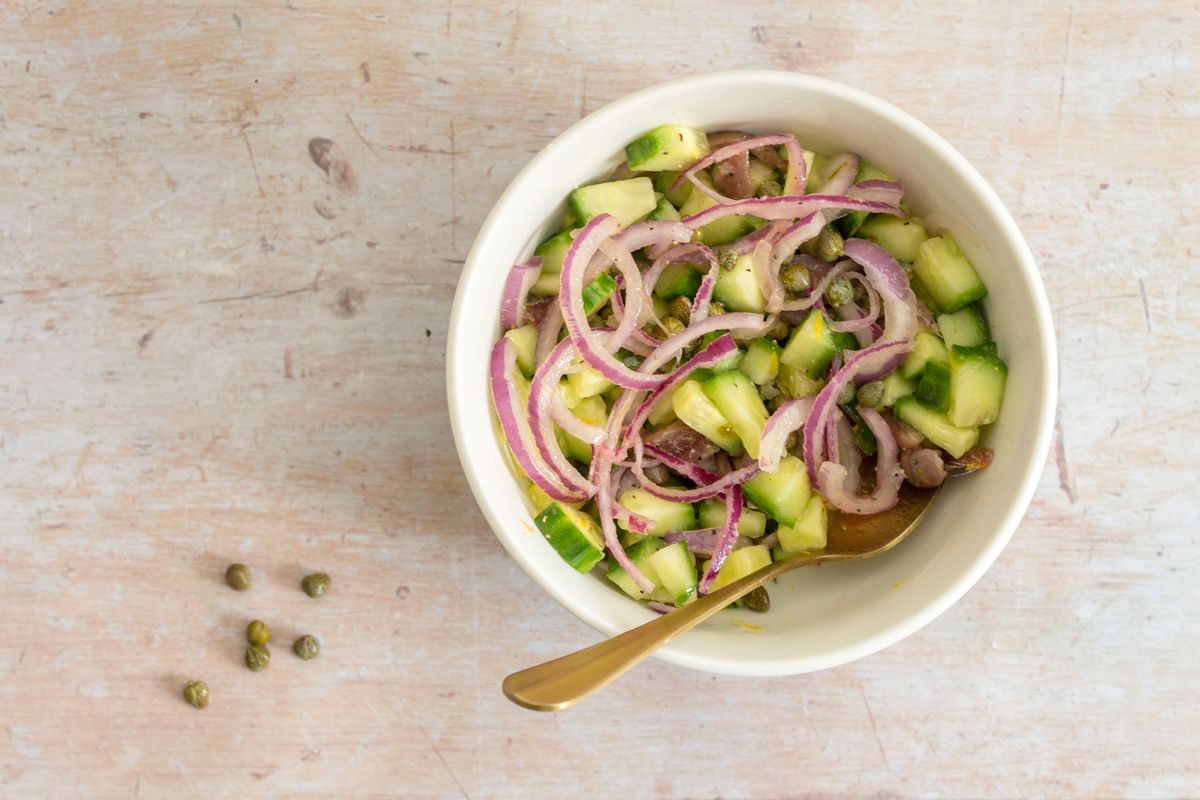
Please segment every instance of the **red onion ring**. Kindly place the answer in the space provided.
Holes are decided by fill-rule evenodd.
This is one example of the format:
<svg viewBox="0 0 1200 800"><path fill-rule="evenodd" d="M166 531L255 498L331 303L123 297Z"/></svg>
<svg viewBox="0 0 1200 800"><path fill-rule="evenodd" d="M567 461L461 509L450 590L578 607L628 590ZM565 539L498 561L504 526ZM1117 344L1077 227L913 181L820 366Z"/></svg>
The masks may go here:
<svg viewBox="0 0 1200 800"><path fill-rule="evenodd" d="M735 201L706 186L694 177L695 173L713 164L727 159L744 152L761 147L784 145L788 152L788 163L784 186L784 193L792 195L803 192L807 166L795 136L788 134L779 134L744 139L730 144L713 151L692 164L680 175L671 187L671 191L677 191L683 184L685 180L689 180L699 189L719 203L730 203Z"/></svg>
<svg viewBox="0 0 1200 800"><path fill-rule="evenodd" d="M898 448L887 423L875 409L863 407L860 411L864 421L878 440L875 487L871 495L863 496L849 490L846 484L849 473L846 466L827 461L820 465L817 484L821 493L830 505L845 513L860 514L873 514L892 508L897 503L899 489L903 481L903 472L898 463Z"/></svg>
<svg viewBox="0 0 1200 800"><path fill-rule="evenodd" d="M760 442L759 468L765 472L776 472L786 449L787 438L795 431L802 427L815 402L813 397L805 397L786 401L780 405L767 421Z"/></svg>
<svg viewBox="0 0 1200 800"><path fill-rule="evenodd" d="M823 175L828 176L819 190L824 194L845 194L855 180L860 167L860 160L857 155L850 153L843 153L833 157L827 162L822 170Z"/></svg>
<svg viewBox="0 0 1200 800"><path fill-rule="evenodd" d="M911 340L917 329L916 298L910 288L907 277L895 259L881 247L864 239L851 238L844 243L845 255L862 266L867 278L879 293L882 301L885 324L879 343ZM887 357L881 357L864 369L857 379L862 382L878 379L895 368L901 359L898 354Z"/></svg>
<svg viewBox="0 0 1200 800"><path fill-rule="evenodd" d="M536 371L530 385L530 393L527 405L530 425L538 452L567 489L591 496L596 492L596 487L577 471L562 451L554 432L553 406L556 399L561 402L559 383L578 356L570 339L565 339L556 346L547 359Z"/></svg>
<svg viewBox="0 0 1200 800"><path fill-rule="evenodd" d="M727 513L725 522L718 544L707 569L699 585L699 593L707 593L733 547L738 535L738 529L744 506L742 490L740 486L734 486L727 495Z"/></svg>
<svg viewBox="0 0 1200 800"><path fill-rule="evenodd" d="M867 180L856 183L844 192L849 196L886 203L897 206L899 205L904 193L903 187L898 182L883 180Z"/></svg>
<svg viewBox="0 0 1200 800"><path fill-rule="evenodd" d="M651 495L664 500L687 503L694 503L724 494L731 489L742 484L760 471L758 464L754 463L732 471L711 482L700 485L693 489L677 489L662 487L650 480L644 473L641 463L643 445L640 439L636 439L633 444L635 455L632 471L638 479L642 488Z"/></svg>
<svg viewBox="0 0 1200 800"><path fill-rule="evenodd" d="M526 298L531 288L541 274L542 258L535 256L529 260L512 267L503 288L500 305L500 323L502 328L506 330L519 327L522 323Z"/></svg>
<svg viewBox="0 0 1200 800"><path fill-rule="evenodd" d="M901 215L902 211L897 207L882 203L852 198L841 195L814 194L801 196L787 195L770 198L740 200L712 206L682 220L683 223L694 229L729 215L752 215L769 220L794 219L805 216L815 210L837 209Z"/></svg>

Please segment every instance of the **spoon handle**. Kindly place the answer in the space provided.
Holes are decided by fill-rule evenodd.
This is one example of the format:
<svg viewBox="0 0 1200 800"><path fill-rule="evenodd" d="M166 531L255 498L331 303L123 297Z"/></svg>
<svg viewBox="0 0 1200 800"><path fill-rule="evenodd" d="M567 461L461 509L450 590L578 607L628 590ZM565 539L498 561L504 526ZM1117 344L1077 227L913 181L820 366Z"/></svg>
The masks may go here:
<svg viewBox="0 0 1200 800"><path fill-rule="evenodd" d="M708 618L765 582L797 567L830 559L827 554L782 560L769 565L687 605L597 644L542 664L509 675L502 684L505 695L516 704L535 710L548 711L565 709L619 677L662 645Z"/></svg>

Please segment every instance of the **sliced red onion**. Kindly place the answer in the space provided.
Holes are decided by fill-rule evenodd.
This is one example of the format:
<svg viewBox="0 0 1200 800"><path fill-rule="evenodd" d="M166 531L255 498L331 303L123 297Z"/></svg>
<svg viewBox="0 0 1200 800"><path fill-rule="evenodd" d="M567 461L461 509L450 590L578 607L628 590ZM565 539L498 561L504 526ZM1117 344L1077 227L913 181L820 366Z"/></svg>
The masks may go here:
<svg viewBox="0 0 1200 800"><path fill-rule="evenodd" d="M784 309L786 295L779 277L782 265L795 254L796 249L805 242L817 236L826 223L820 212L812 212L789 227L782 235L770 253L769 266L770 281L769 292L764 294L767 299L767 310L771 313L777 313Z"/></svg>
<svg viewBox="0 0 1200 800"><path fill-rule="evenodd" d="M678 221L668 220L647 220L630 226L613 237L615 242L633 253L647 247L668 247L675 243L685 243L690 241L694 233L692 229Z"/></svg>
<svg viewBox="0 0 1200 800"><path fill-rule="evenodd" d="M564 404L560 394L555 393L551 402L551 417L555 423L567 433L591 445L599 444L604 438L604 429L586 422L573 414Z"/></svg>
<svg viewBox="0 0 1200 800"><path fill-rule="evenodd" d="M643 446L645 452L683 477L697 484L705 484L713 482L719 478L717 474L698 465L680 458L659 448L647 444Z"/></svg>
<svg viewBox="0 0 1200 800"><path fill-rule="evenodd" d="M606 548L617 562L643 592L653 591L654 585L630 560L618 538L614 521L614 506L618 504L613 496L612 477L612 467L599 447L592 463L599 466L596 490L597 506Z"/></svg>
<svg viewBox="0 0 1200 800"><path fill-rule="evenodd" d="M854 182L860 167L860 160L857 155L850 153L843 153L831 158L825 165L822 171L827 177L825 183L821 186L820 191L825 194L844 194Z"/></svg>
<svg viewBox="0 0 1200 800"><path fill-rule="evenodd" d="M772 270L771 245L766 241L760 241L751 253L751 264L760 292L767 302L767 309L771 309L771 300L777 300L776 305L781 305L784 295L777 271Z"/></svg>
<svg viewBox="0 0 1200 800"><path fill-rule="evenodd" d="M679 176L671 188L673 192L677 190L689 179L693 185L720 203L736 202L709 188L694 177L696 173L716 163L756 148L783 145L787 147L789 156L784 188L785 194L796 194L803 191L803 186L806 176L806 165L796 138L789 134L778 134L744 139L716 149L692 164ZM799 168L795 167L798 160Z"/></svg>
<svg viewBox="0 0 1200 800"><path fill-rule="evenodd" d="M547 359L536 371L531 382L528 404L529 421L538 452L563 484L570 490L591 496L596 491L595 486L577 471L562 451L554 432L553 406L556 399L561 402L559 383L576 359L577 355L571 340L565 339L556 346Z"/></svg>
<svg viewBox="0 0 1200 800"><path fill-rule="evenodd" d="M778 533L771 533L758 540L757 544L761 545L771 551L778 543Z"/></svg>
<svg viewBox="0 0 1200 800"><path fill-rule="evenodd" d="M773 244L777 241L780 235L787 229L789 224L786 219L779 219L760 226L750 233L742 237L725 248L737 256L749 254L759 242L765 240Z"/></svg>
<svg viewBox="0 0 1200 800"><path fill-rule="evenodd" d="M736 352L738 348L732 337L727 334L719 337L673 372L668 380L646 398L637 409L633 418L623 432L624 439L630 440L638 434L655 405L666 397L695 370L703 368L711 368Z"/></svg>
<svg viewBox="0 0 1200 800"><path fill-rule="evenodd" d="M785 452L788 437L802 426L814 404L814 397L805 397L789 400L782 403L767 421L760 442L759 468L765 472L776 472Z"/></svg>
<svg viewBox="0 0 1200 800"><path fill-rule="evenodd" d="M902 186L898 182L883 180L866 180L855 184L845 191L848 196L885 203L896 206L900 204L904 191Z"/></svg>
<svg viewBox="0 0 1200 800"><path fill-rule="evenodd" d="M905 356L912 348L911 340L895 341L880 341L863 350L856 352L847 359L845 365L834 374L824 388L817 394L804 426L803 458L812 483L816 484L818 466L825 460L825 432L842 389L863 370L880 361Z"/></svg>
<svg viewBox="0 0 1200 800"><path fill-rule="evenodd" d="M827 430L827 453L835 454L831 461L846 468L847 474L844 484L847 491L854 494L859 493L861 488L861 474L862 454L855 442L852 427L846 415L839 409L835 409Z"/></svg>
<svg viewBox="0 0 1200 800"><path fill-rule="evenodd" d="M862 239L852 238L846 241L844 247L846 256L862 266L867 278L879 293L882 301L885 324L879 343L911 340L917 329L916 300L904 271L888 252L874 243ZM898 365L897 355L886 357L882 356L865 366L858 378L859 383L877 379L888 373Z"/></svg>
<svg viewBox="0 0 1200 800"><path fill-rule="evenodd" d="M868 331L879 315L881 308L879 294L864 276L855 272L844 276L850 280L855 280L862 284L868 296L869 304L868 309L864 312L854 301L835 308L841 315L841 321L829 320L829 327L835 331L844 332L861 332ZM872 340L860 341L863 347L870 344Z"/></svg>
<svg viewBox="0 0 1200 800"><path fill-rule="evenodd" d="M538 328L536 343L535 347L534 364L535 369L544 362L558 342L558 337L563 325L562 309L560 303L551 303L546 309Z"/></svg>
<svg viewBox="0 0 1200 800"><path fill-rule="evenodd" d="M607 240L600 243L600 252L612 260L622 278L622 284L625 294L625 302L639 313L624 315L615 331L610 334L605 344L605 349L610 353L614 353L628 341L635 330L642 326L645 313L644 308L650 305L649 291L653 287L643 288L643 277L632 257L629 250L611 240Z"/></svg>
<svg viewBox="0 0 1200 800"><path fill-rule="evenodd" d="M710 589L726 559L731 551L738 535L738 528L743 510L743 494L740 486L734 486L727 495L727 513L721 536L711 560L699 585L699 593L707 593Z"/></svg>
<svg viewBox="0 0 1200 800"><path fill-rule="evenodd" d="M716 280L719 275L720 268L718 263L714 263L701 282L690 309L689 324L694 324L702 321L707 318L711 310L712 297Z"/></svg>
<svg viewBox="0 0 1200 800"><path fill-rule="evenodd" d="M848 270L849 262L843 261L831 267L815 286L810 289L809 295L805 298L784 302L781 307L782 312L791 312L807 310L821 302L824 293L834 279Z"/></svg>
<svg viewBox="0 0 1200 800"><path fill-rule="evenodd" d="M541 274L542 258L535 256L529 260L512 267L504 285L500 305L500 323L502 328L506 330L518 327L522 324L526 299L528 292Z"/></svg>
<svg viewBox="0 0 1200 800"><path fill-rule="evenodd" d="M802 196L788 195L770 198L740 200L712 206L682 220L684 224L695 229L729 215L752 215L769 220L796 219L818 210L839 209L898 215L902 213L899 208L888 204L856 199L840 195L815 194Z"/></svg>
<svg viewBox="0 0 1200 800"><path fill-rule="evenodd" d="M643 489L653 496L670 501L688 503L694 503L723 494L735 486L739 486L759 472L759 465L755 463L732 471L716 480L700 485L693 489L674 489L660 486L647 478L641 465L643 445L640 439L635 439L633 444L635 455L632 471L637 477Z"/></svg>
<svg viewBox="0 0 1200 800"><path fill-rule="evenodd" d="M583 306L583 276L588 263L604 241L616 231L617 221L609 215L601 214L589 221L577 234L564 259L559 292L564 318L570 339L578 350L581 358L610 381L622 387L649 390L660 385L667 377L632 370L613 356L607 349L607 338L591 330Z"/></svg>
<svg viewBox="0 0 1200 800"><path fill-rule="evenodd" d="M566 502L580 502L588 499L590 493L567 488L557 474L539 457L536 443L527 416L525 405L516 382L516 347L509 338L501 337L493 347L490 360L490 383L493 400L505 438L519 466L538 487L555 500Z"/></svg>
<svg viewBox="0 0 1200 800"><path fill-rule="evenodd" d="M654 350L662 341L639 327L635 329L629 339L624 344L625 349L640 356L644 357ZM626 307L620 291L614 291L610 299L614 315L620 323L626 316ZM622 277L618 275L617 282L619 287L623 281Z"/></svg>
<svg viewBox="0 0 1200 800"><path fill-rule="evenodd" d="M723 528L710 528L687 531L671 532L662 537L667 544L683 541L690 552L705 557L710 557L716 552L723 529Z"/></svg>
<svg viewBox="0 0 1200 800"><path fill-rule="evenodd" d="M652 611L665 615L678 609L675 606L657 601L649 600L651 601L647 601L647 608Z"/></svg>
<svg viewBox="0 0 1200 800"><path fill-rule="evenodd" d="M821 493L829 504L840 511L853 514L872 514L881 512L896 505L900 487L903 481L903 472L898 463L898 448L886 421L875 409L863 407L860 411L864 421L876 437L878 444L875 486L872 494L864 496L850 490L846 484L849 475L847 467L828 461L820 465L817 484Z"/></svg>

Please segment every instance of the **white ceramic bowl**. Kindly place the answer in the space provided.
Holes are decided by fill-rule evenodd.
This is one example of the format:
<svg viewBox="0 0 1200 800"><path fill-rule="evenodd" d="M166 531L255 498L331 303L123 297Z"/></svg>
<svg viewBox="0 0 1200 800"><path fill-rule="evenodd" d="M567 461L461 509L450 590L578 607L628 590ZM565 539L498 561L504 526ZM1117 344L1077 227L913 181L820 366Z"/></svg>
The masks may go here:
<svg viewBox="0 0 1200 800"><path fill-rule="evenodd" d="M918 531L895 550L867 561L797 570L771 587L772 609L766 616L730 609L656 653L660 659L686 667L720 673L763 676L801 673L836 666L878 651L920 629L958 600L994 561L1018 525L1036 487L1051 440L1056 390L1055 344L1049 307L1034 259L1009 213L976 170L942 138L912 117L871 95L827 80L786 72L744 71L704 75L662 84L623 98L584 118L543 149L515 178L486 219L463 269L450 322L447 365L448 401L458 451L473 493L497 537L521 567L563 606L607 636L649 620L653 614L594 575L582 575L569 568L534 529L529 501L511 474L494 424L487 379L489 350L498 334L498 300L510 265L524 259L560 218L563 200L573 187L607 174L622 158L624 144L656 125L672 121L712 130L734 128L762 133L795 132L804 146L824 153L853 151L900 176L909 202L933 226L952 231L990 289L986 304L999 350L1010 366L1003 413L986 438L996 451L995 463L979 474L949 483Z"/></svg>

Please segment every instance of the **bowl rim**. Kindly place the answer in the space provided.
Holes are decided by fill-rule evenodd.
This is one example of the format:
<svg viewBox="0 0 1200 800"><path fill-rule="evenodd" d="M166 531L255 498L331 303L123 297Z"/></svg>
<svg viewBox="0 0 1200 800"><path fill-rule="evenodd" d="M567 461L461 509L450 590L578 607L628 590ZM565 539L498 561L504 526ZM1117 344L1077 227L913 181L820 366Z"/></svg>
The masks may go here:
<svg viewBox="0 0 1200 800"><path fill-rule="evenodd" d="M626 107L660 94L699 90L719 84L775 83L814 90L866 108L934 149L949 168L980 200L1017 257L1015 265L1034 300L1033 314L1042 351L1041 395L1031 464L1014 492L1014 501L994 528L996 532L971 562L963 566L942 592L913 613L865 637L819 655L785 656L749 663L717 654L701 656L679 652L669 643L653 654L662 661L705 672L744 676L782 676L827 669L871 655L898 642L927 625L959 601L992 565L1017 529L1036 491L1052 440L1058 388L1057 346L1049 302L1034 256L1011 215L987 181L962 154L923 122L879 97L837 81L801 73L772 70L732 70L697 74L652 85L617 99L578 120L549 142L516 174L498 198L479 230L461 272L448 325L446 368L447 403L458 457L475 500L497 539L526 574L565 609L608 637L623 631L576 598L524 556L508 526L488 501L487 476L481 474L463 437L461 421L469 412L457 390L456 356L470 327L463 299L465 282L482 264L501 215L520 185L567 141L620 115Z"/></svg>

